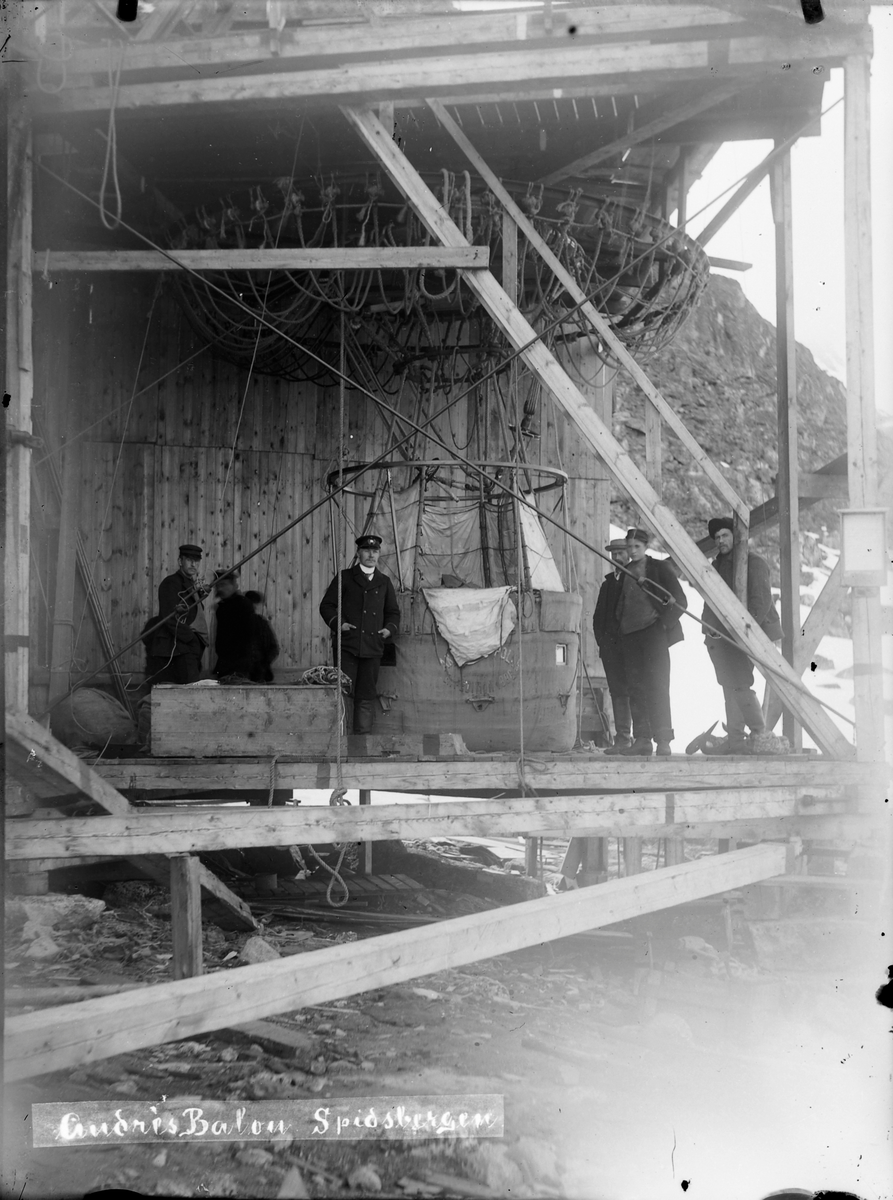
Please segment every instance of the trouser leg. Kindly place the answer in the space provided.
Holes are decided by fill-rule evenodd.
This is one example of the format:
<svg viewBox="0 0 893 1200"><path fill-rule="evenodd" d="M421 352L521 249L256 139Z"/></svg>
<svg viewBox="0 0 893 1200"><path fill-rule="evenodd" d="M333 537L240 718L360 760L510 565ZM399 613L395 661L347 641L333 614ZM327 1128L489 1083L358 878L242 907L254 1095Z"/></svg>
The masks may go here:
<svg viewBox="0 0 893 1200"><path fill-rule="evenodd" d="M632 719L630 707L630 700L625 670L623 664L622 651L618 650L611 652L605 650L602 654L602 661L609 690L613 713L615 732L619 737L630 737Z"/></svg>
<svg viewBox="0 0 893 1200"><path fill-rule="evenodd" d="M651 740L652 734L648 696L648 669L642 636L646 631L641 631L622 636L621 640L625 675L628 691L634 739Z"/></svg>
<svg viewBox="0 0 893 1200"><path fill-rule="evenodd" d="M751 732L762 732L765 728L765 722L760 704L753 689L736 689L736 698L744 720Z"/></svg>
<svg viewBox="0 0 893 1200"><path fill-rule="evenodd" d="M648 692L649 714L653 738L658 742L671 742L674 738L672 723L670 695L670 657L665 630L658 624L654 624L644 631L647 636L647 655L649 667L649 685Z"/></svg>

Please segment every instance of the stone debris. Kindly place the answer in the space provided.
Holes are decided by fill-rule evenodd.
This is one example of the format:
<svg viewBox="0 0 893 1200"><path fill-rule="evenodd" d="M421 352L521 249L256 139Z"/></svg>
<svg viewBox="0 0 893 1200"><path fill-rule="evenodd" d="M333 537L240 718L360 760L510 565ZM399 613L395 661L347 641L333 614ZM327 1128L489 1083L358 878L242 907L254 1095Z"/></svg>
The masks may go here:
<svg viewBox="0 0 893 1200"><path fill-rule="evenodd" d="M46 933L40 933L23 953L25 957L41 961L48 961L59 957L61 950L55 941Z"/></svg>
<svg viewBox="0 0 893 1200"><path fill-rule="evenodd" d="M79 895L66 895L53 893L44 896L10 897L6 899L4 916L8 927L12 930L21 929L21 934L26 940L36 937L48 930L71 930L88 928L96 923L106 908L104 901Z"/></svg>
<svg viewBox="0 0 893 1200"><path fill-rule="evenodd" d="M307 1189L300 1171L296 1166L291 1166L283 1178L277 1193L277 1200L309 1200L310 1194Z"/></svg>
<svg viewBox="0 0 893 1200"><path fill-rule="evenodd" d="M348 1186L353 1189L359 1191L364 1195L382 1192L382 1181L377 1171L369 1165L364 1164L351 1171L348 1177Z"/></svg>
<svg viewBox="0 0 893 1200"><path fill-rule="evenodd" d="M250 965L277 960L281 957L278 951L263 938L258 936L253 936L248 938L239 953L239 959L243 964Z"/></svg>

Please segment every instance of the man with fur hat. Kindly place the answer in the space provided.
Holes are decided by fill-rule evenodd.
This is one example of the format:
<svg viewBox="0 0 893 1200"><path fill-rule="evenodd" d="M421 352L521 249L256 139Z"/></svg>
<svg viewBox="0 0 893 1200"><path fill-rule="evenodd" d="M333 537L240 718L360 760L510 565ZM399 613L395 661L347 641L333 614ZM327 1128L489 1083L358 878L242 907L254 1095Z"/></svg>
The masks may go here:
<svg viewBox="0 0 893 1200"><path fill-rule="evenodd" d="M747 728L753 737L765 731L765 722L760 704L753 689L754 678L752 662L744 651L726 639L732 636L706 601L701 618L705 625L705 639L718 682L723 690L728 734L727 753L743 753L748 751ZM773 641L781 638L782 629L771 591L769 566L765 559L753 552L747 554L747 608L765 634ZM708 522L708 531L718 548L713 566L729 588L734 588L733 564L734 524L730 517L715 517Z"/></svg>
<svg viewBox="0 0 893 1200"><path fill-rule="evenodd" d="M199 567L202 557L202 548L192 544L180 545L177 571L164 578L158 588L158 614L151 623L165 618L165 623L146 638L148 675L147 682L186 684L196 682L201 677L203 653L208 643L208 629L202 602L207 593L199 578Z"/></svg>
<svg viewBox="0 0 893 1200"><path fill-rule="evenodd" d="M599 590L593 618L593 630L607 681L612 704L615 732L613 746L619 748L631 746L631 716L629 695L623 661L619 621L616 612L623 582L622 568L627 565L629 558L626 539L614 539L605 546L616 566L607 574Z"/></svg>
<svg viewBox="0 0 893 1200"><path fill-rule="evenodd" d="M679 622L687 602L676 574L668 563L646 555L650 536L643 528L632 528L626 534L629 562L624 573L616 610L633 724L633 742L631 746L608 748L607 753L646 757L652 754L652 741L656 742L656 753L660 756L670 756L673 733L670 702L670 664L669 647L684 638Z"/></svg>
<svg viewBox="0 0 893 1200"><path fill-rule="evenodd" d="M392 581L377 568L382 539L375 535L365 535L356 539L358 563L334 576L320 605L320 614L332 633L334 663L352 680L354 704L353 732L363 734L371 733L374 724L378 674L386 643L399 633L400 612ZM338 624L339 579L341 595L340 628Z"/></svg>

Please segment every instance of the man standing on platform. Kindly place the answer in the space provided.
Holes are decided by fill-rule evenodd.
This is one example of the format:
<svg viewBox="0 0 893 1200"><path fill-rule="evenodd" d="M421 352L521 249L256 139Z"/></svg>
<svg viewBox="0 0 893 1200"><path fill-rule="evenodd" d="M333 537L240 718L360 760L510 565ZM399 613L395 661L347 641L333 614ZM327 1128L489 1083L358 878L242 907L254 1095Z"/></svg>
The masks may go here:
<svg viewBox="0 0 893 1200"><path fill-rule="evenodd" d="M629 691L634 740L631 746L607 749L623 755L648 756L652 755L652 740L657 741L656 754L669 757L673 736L670 701L670 664L669 647L683 639L680 619L687 602L676 574L667 563L646 555L650 535L640 527L627 531L626 542L630 560L624 573L618 610L624 666Z"/></svg>
<svg viewBox="0 0 893 1200"><path fill-rule="evenodd" d="M377 568L382 538L374 535L365 535L356 539L359 562L338 574L331 582L320 605L320 614L332 633L334 663L352 680L354 705L353 733L370 734L374 724L378 674L386 643L399 633L400 612L392 581ZM341 595L339 628L339 579Z"/></svg>
<svg viewBox="0 0 893 1200"><path fill-rule="evenodd" d="M623 663L619 618L617 610L622 591L623 573L619 568L625 567L629 560L626 539L615 539L605 546L615 564L614 569L606 575L599 591L593 618L593 630L610 692L615 731L613 745L616 750L631 745L631 715L629 695Z"/></svg>
<svg viewBox="0 0 893 1200"><path fill-rule="evenodd" d="M164 619L165 623L148 637L148 682L186 684L198 681L201 675L203 654L208 642L208 630L202 602L207 592L198 577L202 551L197 545L185 544L179 547L178 570L162 580L158 590L158 614L152 623Z"/></svg>
<svg viewBox="0 0 893 1200"><path fill-rule="evenodd" d="M716 675L724 695L728 741L725 751L730 754L745 753L750 749L747 736L748 727L752 737L765 731L765 722L760 704L753 689L754 678L753 665L745 652L725 639L731 636L712 609L705 603L702 619L705 625L705 640ZM769 566L765 559L752 551L747 556L747 608L765 634L773 641L782 637L782 628L771 591ZM734 589L733 551L734 547L734 526L731 517L718 517L708 521L708 532L715 542L718 552L714 560L714 567L729 588Z"/></svg>

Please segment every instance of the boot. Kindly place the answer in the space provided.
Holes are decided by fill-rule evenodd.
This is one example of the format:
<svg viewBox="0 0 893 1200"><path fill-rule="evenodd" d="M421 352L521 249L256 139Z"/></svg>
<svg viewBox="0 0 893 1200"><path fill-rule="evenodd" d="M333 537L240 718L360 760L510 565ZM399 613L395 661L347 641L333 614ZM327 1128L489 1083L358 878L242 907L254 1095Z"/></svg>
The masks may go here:
<svg viewBox="0 0 893 1200"><path fill-rule="evenodd" d="M658 741L656 745L656 756L671 756L672 752L670 742L666 741Z"/></svg>
<svg viewBox="0 0 893 1200"><path fill-rule="evenodd" d="M374 724L375 713L374 702L366 700L354 700L353 733L365 735L371 734Z"/></svg>
<svg viewBox="0 0 893 1200"><path fill-rule="evenodd" d="M730 730L725 753L732 755L740 755L750 753L750 746L745 731Z"/></svg>
<svg viewBox="0 0 893 1200"><path fill-rule="evenodd" d="M613 747L622 748L630 746L632 743L632 739L628 733L616 732L613 741Z"/></svg>
<svg viewBox="0 0 893 1200"><path fill-rule="evenodd" d="M636 737L631 746L620 749L619 753L624 756L631 756L650 757L652 754L652 738L646 738Z"/></svg>

